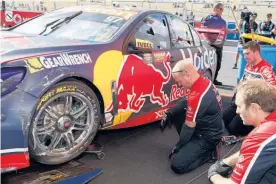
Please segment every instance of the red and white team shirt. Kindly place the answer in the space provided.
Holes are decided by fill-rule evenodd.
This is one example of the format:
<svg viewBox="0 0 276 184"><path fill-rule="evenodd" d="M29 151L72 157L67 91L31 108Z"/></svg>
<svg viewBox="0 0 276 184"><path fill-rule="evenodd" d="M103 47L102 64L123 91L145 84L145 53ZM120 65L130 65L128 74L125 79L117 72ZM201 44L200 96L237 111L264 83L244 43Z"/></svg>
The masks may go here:
<svg viewBox="0 0 276 184"><path fill-rule="evenodd" d="M211 141L215 141L220 140L222 133L222 104L221 97L216 88L211 81L201 76L195 82L188 93L187 100L186 122L196 122L195 134L200 134L206 139Z"/></svg>
<svg viewBox="0 0 276 184"><path fill-rule="evenodd" d="M262 123L251 132L244 140L240 150L240 154L239 159L235 166L234 170L231 176L232 181L238 184L254 184L260 183L261 178L262 179L269 169L276 166L276 110L269 115L265 119Z"/></svg>
<svg viewBox="0 0 276 184"><path fill-rule="evenodd" d="M263 79L267 82L273 85L276 85L276 80L275 73L274 73L272 65L263 59L262 61L257 64L258 65L253 66L249 64L246 65L242 79L242 81L249 80L247 79L254 78L258 78Z"/></svg>

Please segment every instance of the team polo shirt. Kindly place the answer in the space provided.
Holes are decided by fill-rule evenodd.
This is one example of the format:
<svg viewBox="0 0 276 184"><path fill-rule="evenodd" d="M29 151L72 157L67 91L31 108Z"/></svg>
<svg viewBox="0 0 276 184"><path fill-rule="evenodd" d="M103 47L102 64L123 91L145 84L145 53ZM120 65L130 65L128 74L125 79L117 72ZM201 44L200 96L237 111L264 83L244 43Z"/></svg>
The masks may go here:
<svg viewBox="0 0 276 184"><path fill-rule="evenodd" d="M254 78L259 78L264 80L269 83L273 85L276 85L276 80L275 73L274 73L272 65L268 63L268 62L263 59L262 61L257 64L258 65L253 66L249 64L246 65L242 79L242 81L249 80L247 79Z"/></svg>
<svg viewBox="0 0 276 184"><path fill-rule="evenodd" d="M212 29L216 29L221 31L219 35L216 33L204 33L204 35L208 42L212 45L214 45L220 48L222 48L224 44L227 35L226 32L226 21L219 16L215 15L208 15L206 18L202 19L201 23L204 27Z"/></svg>
<svg viewBox="0 0 276 184"><path fill-rule="evenodd" d="M216 88L211 81L201 76L196 81L193 85L188 93L187 98L187 102L186 121L196 122L195 134L201 135L206 139L210 141L216 141L220 139L223 132L222 127L222 104L221 97Z"/></svg>
<svg viewBox="0 0 276 184"><path fill-rule="evenodd" d="M276 166L276 110L269 115L265 119L259 126L252 130L252 131L244 140L241 147L239 159L235 166L234 170L231 176L231 180L238 184L255 184L260 183L261 178L263 180L264 175L266 174L268 170ZM271 180L269 177L267 180ZM275 181L275 176L273 178Z"/></svg>

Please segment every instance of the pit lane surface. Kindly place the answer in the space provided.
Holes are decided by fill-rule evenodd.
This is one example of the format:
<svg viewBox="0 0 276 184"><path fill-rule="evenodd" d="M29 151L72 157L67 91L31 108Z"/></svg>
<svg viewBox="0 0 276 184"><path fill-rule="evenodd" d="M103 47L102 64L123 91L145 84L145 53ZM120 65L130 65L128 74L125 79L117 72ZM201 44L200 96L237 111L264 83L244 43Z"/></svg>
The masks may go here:
<svg viewBox="0 0 276 184"><path fill-rule="evenodd" d="M89 165L94 168L102 168L103 172L100 176L90 182L94 184L168 184L166 183L175 184L183 183L181 184L208 184L207 171L211 164L208 163L187 174L179 175L173 173L170 168L170 162L168 158L168 155L175 144L177 140L177 134L174 128L170 129L166 129L162 134L160 131L158 122L152 124L124 130L106 131L99 132L99 142L104 145L104 151L106 155L104 160L98 160L95 155L85 153L76 160ZM232 69L235 59L236 47L225 46L224 48L222 66L218 79L219 81L223 82L223 86L219 87L220 92L224 95L223 100L223 106L227 107L231 99L233 89L236 85L237 70ZM221 158L227 154L231 154L238 150L239 146L223 146L221 150Z"/></svg>

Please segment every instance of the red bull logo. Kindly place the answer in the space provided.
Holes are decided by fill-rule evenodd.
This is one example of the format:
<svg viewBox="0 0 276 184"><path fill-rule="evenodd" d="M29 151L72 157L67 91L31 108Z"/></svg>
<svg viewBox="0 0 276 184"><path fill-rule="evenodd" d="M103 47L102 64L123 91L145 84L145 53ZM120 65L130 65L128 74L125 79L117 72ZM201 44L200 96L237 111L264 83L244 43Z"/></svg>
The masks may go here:
<svg viewBox="0 0 276 184"><path fill-rule="evenodd" d="M151 64L147 64L142 58L135 55L129 55L125 60L122 65L120 73L117 80L117 92L118 106L118 110L125 111L129 110L133 112L139 112L143 106L148 96L151 103L156 103L163 107L169 103L169 99L162 89L164 84L168 83L171 77L171 68L168 62L171 54L167 53L163 63L166 69L167 73L166 77L160 70L156 68ZM112 110L109 106L108 111Z"/></svg>

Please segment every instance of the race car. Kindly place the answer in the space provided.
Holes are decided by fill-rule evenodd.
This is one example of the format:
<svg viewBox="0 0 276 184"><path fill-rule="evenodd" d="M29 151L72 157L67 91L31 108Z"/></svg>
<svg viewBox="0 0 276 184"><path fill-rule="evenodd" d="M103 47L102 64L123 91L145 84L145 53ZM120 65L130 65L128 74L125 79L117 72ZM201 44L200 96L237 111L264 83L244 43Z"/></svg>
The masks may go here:
<svg viewBox="0 0 276 184"><path fill-rule="evenodd" d="M213 81L216 65L216 51L202 40L191 26L176 16L163 11L145 10L134 8L98 7L72 7L60 9L43 15L1 32L1 130L1 172L24 168L30 166L29 157L41 163L51 165L64 163L80 155L88 146L94 138L98 130L126 128L141 125L160 120L168 108L172 106L187 94L187 90L175 83L172 77L172 69L176 63L185 60L193 62L199 73Z"/></svg>

